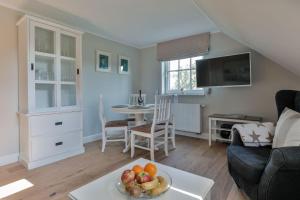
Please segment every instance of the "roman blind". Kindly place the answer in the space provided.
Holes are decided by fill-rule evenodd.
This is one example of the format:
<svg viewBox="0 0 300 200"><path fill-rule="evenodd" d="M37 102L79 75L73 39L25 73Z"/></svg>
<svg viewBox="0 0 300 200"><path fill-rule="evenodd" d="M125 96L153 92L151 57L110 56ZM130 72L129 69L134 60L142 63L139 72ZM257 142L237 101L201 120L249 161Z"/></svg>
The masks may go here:
<svg viewBox="0 0 300 200"><path fill-rule="evenodd" d="M192 57L197 56L201 54L206 53L209 51L210 41L210 33L203 33L201 34L195 35L178 39L173 40L160 43L157 44L157 60L160 61L166 61L180 59Z"/></svg>

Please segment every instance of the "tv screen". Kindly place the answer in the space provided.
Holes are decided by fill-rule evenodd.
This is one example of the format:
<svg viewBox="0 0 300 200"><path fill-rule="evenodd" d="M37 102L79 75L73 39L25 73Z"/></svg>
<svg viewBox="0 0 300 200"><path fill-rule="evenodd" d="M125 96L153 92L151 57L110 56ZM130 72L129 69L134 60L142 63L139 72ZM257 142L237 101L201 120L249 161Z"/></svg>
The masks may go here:
<svg viewBox="0 0 300 200"><path fill-rule="evenodd" d="M251 66L250 53L245 53L243 54L235 55L215 58L200 60L196 60L196 79L198 88L206 87L229 86L251 86Z"/></svg>

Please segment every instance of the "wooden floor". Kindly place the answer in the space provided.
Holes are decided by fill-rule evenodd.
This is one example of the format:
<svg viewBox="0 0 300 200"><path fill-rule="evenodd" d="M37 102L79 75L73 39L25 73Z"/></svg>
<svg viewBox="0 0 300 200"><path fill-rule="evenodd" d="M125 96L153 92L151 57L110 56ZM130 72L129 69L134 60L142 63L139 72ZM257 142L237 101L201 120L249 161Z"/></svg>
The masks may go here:
<svg viewBox="0 0 300 200"><path fill-rule="evenodd" d="M120 143L108 144L105 154L100 152L99 142L94 142L86 145L86 153L40 168L28 171L21 165L17 163L2 167L0 167L0 186L25 178L35 185L30 188L10 196L5 199L18 200L43 200L50 199L54 200L61 199L68 199L67 194L71 191L118 168L131 161L129 153L123 154L122 151L123 146ZM213 179L215 183L212 193L212 200L246 200L237 189L228 173L226 157L226 145L221 143L214 144L209 149L207 141L179 136L176 138L177 144L176 150L171 150L168 157L165 157L162 150L158 151L155 155L158 162L180 169ZM136 152L136 158L141 157L149 159L149 154L142 150Z"/></svg>

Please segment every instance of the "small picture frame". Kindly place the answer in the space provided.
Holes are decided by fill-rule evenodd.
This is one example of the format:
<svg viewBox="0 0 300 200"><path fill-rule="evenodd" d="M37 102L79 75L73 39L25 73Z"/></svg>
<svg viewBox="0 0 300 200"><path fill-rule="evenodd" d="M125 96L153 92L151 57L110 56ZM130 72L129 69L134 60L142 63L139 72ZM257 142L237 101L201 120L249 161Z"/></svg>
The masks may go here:
<svg viewBox="0 0 300 200"><path fill-rule="evenodd" d="M96 50L96 71L103 72L111 72L112 69L111 64L111 60L112 54L109 52L98 50Z"/></svg>
<svg viewBox="0 0 300 200"><path fill-rule="evenodd" d="M119 65L119 71L118 69L119 74L129 74L130 70L130 58L129 58L125 56L119 56L119 63L118 61Z"/></svg>

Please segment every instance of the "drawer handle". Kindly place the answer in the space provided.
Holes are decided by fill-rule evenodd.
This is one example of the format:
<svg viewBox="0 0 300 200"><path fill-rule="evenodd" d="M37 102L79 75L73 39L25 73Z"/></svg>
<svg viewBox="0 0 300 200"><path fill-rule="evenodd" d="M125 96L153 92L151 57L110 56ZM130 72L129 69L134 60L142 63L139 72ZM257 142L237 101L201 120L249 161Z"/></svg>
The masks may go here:
<svg viewBox="0 0 300 200"><path fill-rule="evenodd" d="M54 146L59 146L63 145L63 142L58 142L54 144L56 145Z"/></svg>
<svg viewBox="0 0 300 200"><path fill-rule="evenodd" d="M61 126L63 123L64 122L55 122L55 126Z"/></svg>

